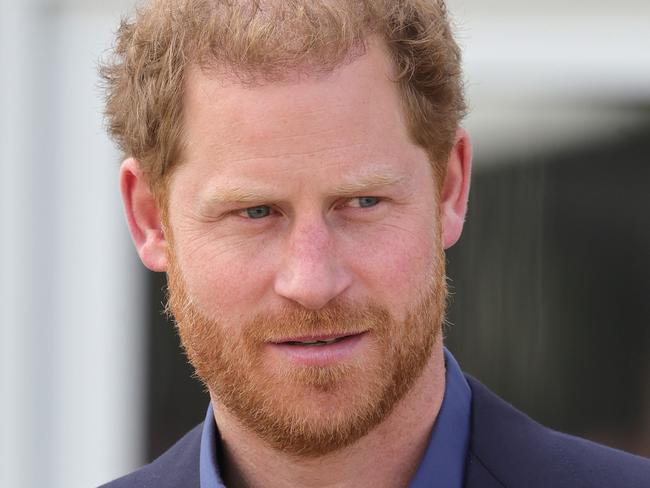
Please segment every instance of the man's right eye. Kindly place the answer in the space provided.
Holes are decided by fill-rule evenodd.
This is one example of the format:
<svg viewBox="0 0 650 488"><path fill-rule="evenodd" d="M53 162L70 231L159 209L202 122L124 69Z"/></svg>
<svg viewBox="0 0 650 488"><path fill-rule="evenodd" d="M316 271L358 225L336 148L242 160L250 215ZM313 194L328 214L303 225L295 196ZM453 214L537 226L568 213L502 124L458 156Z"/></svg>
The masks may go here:
<svg viewBox="0 0 650 488"><path fill-rule="evenodd" d="M252 207L244 209L239 212L241 216L246 217L252 219L261 219L267 217L271 214L271 207L267 205L262 205L258 206Z"/></svg>

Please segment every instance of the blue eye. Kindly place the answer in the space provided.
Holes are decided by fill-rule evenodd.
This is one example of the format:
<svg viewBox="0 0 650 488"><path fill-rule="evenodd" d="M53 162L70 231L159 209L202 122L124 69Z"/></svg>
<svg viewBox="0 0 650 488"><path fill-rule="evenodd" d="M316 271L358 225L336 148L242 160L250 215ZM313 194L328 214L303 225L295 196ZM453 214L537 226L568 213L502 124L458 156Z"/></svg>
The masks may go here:
<svg viewBox="0 0 650 488"><path fill-rule="evenodd" d="M260 219L269 216L271 212L271 208L265 204L260 206L252 207L245 209L246 214L249 218L254 219Z"/></svg>
<svg viewBox="0 0 650 488"><path fill-rule="evenodd" d="M380 200L379 199L378 197L359 197L356 199L358 202L358 206L361 208L367 208L372 207L378 204Z"/></svg>

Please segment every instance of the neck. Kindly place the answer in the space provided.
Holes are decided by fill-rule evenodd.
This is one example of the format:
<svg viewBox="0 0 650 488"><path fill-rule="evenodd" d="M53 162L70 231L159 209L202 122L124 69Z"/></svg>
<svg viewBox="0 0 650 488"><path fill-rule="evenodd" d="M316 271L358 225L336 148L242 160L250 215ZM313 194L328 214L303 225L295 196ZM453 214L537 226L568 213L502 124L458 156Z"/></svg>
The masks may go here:
<svg viewBox="0 0 650 488"><path fill-rule="evenodd" d="M280 488L300 486L307 488L329 487L333 488L360 487L405 487L416 472L428 444L430 434L442 404L445 388L445 370L442 343L438 340L428 363L411 389L397 405L386 419L365 436L350 446L318 458L297 458L278 451L263 442L241 424L213 397L212 402L216 420L222 438L223 452L221 463L221 473L226 486L236 488L276 487Z"/></svg>

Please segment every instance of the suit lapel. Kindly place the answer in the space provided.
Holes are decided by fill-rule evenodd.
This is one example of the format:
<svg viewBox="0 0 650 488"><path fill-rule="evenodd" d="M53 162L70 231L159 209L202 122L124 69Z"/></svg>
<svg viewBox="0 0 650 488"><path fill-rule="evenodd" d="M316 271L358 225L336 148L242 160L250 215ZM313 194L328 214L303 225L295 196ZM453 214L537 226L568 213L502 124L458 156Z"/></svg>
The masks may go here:
<svg viewBox="0 0 650 488"><path fill-rule="evenodd" d="M472 452L470 452L467 459L464 486L466 488L504 488L504 486L485 466Z"/></svg>

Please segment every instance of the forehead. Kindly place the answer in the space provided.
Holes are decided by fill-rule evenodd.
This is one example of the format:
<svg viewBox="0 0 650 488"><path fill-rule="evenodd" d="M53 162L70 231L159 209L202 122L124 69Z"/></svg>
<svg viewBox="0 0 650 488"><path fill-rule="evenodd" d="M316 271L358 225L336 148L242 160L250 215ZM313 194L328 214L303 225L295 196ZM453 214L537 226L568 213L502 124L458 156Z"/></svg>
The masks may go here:
<svg viewBox="0 0 650 488"><path fill-rule="evenodd" d="M396 85L391 79L394 75L394 67L381 41L372 39L367 42L367 48L363 54L352 57L334 69L311 71L307 68L289 72L282 80L266 83L262 81L241 84L237 75L225 73L221 70L203 69L196 65L191 66L186 79L184 104L185 126L190 132L201 131L201 122L209 122L213 129L245 128L253 127L259 130L266 120L303 114L306 119L315 108L332 113L348 108L347 113L341 113L347 118L364 119L365 123L372 123L372 116L389 104L391 109L400 109ZM283 127L276 127L279 132Z"/></svg>
<svg viewBox="0 0 650 488"><path fill-rule="evenodd" d="M367 173L362 166L372 164L385 167L395 161L412 157L422 158L423 150L412 143L407 131L397 86L392 79L393 66L386 52L377 43L369 42L365 53L331 71L312 76L299 73L280 82L247 84L194 67L188 72L184 103L184 167L201 168L224 176L253 170L260 178L266 172L291 171L292 175L305 171L312 173L334 167L358 173Z"/></svg>

